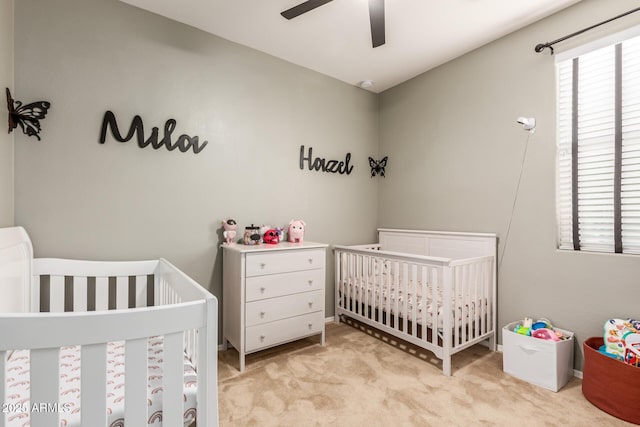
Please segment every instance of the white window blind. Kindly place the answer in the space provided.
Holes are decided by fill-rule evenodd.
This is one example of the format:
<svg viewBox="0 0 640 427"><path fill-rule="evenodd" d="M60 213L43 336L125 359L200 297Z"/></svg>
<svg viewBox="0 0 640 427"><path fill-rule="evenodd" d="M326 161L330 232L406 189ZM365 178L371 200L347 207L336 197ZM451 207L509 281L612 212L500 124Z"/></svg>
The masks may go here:
<svg viewBox="0 0 640 427"><path fill-rule="evenodd" d="M640 35L572 57L565 57L557 61L557 187L558 247L563 249L640 254Z"/></svg>

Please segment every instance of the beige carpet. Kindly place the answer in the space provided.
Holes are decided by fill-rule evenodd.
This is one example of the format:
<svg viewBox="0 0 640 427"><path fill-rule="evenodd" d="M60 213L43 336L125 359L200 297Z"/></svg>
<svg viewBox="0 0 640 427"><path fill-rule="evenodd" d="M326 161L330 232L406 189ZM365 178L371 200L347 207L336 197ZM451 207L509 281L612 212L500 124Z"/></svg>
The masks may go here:
<svg viewBox="0 0 640 427"><path fill-rule="evenodd" d="M580 379L574 378L559 392L555 393L509 376L502 371L502 353L491 353L485 346L475 346L453 357L453 377L444 377L441 372L441 362L430 353L377 333L377 337L345 324L327 324L327 345L320 347L318 338L310 338L247 356L247 370L241 374L237 371L237 352L232 349L219 355L220 426L469 426L488 425L511 426L617 426L632 425L606 414L589 403L582 395Z"/></svg>

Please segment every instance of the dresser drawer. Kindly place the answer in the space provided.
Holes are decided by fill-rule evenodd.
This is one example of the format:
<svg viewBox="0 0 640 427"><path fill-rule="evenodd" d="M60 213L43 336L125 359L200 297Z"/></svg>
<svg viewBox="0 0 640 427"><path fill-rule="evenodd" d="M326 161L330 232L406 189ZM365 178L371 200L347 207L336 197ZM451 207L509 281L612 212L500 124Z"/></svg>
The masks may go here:
<svg viewBox="0 0 640 427"><path fill-rule="evenodd" d="M256 253L250 253L246 255L246 275L247 277L315 269L320 269L324 267L325 261L325 249L302 249L300 250L277 251L266 253L262 252Z"/></svg>
<svg viewBox="0 0 640 427"><path fill-rule="evenodd" d="M321 290L289 295L276 298L255 301L247 303L245 308L246 326L251 326L310 313L323 309L325 300L324 292Z"/></svg>
<svg viewBox="0 0 640 427"><path fill-rule="evenodd" d="M250 352L300 338L322 332L324 325L324 319L321 311L313 313L249 327L246 328L246 340L245 342L246 352Z"/></svg>
<svg viewBox="0 0 640 427"><path fill-rule="evenodd" d="M315 270L309 270L290 273L277 274L264 276L255 276L246 279L246 292L245 296L246 302L282 296L297 293L324 289L325 281L324 271L320 269Z"/></svg>

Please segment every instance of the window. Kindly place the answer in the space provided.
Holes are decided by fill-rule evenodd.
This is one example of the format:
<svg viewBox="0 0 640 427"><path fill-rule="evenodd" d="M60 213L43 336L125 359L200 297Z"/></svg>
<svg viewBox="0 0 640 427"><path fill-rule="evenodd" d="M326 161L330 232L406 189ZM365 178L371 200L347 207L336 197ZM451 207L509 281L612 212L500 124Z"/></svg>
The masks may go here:
<svg viewBox="0 0 640 427"><path fill-rule="evenodd" d="M576 51L566 52L556 57L557 80L557 190L558 246L561 249L640 254L640 35L640 29L636 28L598 42L597 46L583 47Z"/></svg>

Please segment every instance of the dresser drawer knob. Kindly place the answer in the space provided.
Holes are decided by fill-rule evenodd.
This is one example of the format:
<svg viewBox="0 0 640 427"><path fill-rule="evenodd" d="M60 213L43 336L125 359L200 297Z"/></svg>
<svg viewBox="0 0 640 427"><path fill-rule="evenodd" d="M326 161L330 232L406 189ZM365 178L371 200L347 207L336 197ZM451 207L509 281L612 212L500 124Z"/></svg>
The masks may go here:
<svg viewBox="0 0 640 427"><path fill-rule="evenodd" d="M265 335L261 335L260 338L261 341L265 341L263 340L267 337Z"/></svg>
<svg viewBox="0 0 640 427"><path fill-rule="evenodd" d="M261 287L260 290L263 294L264 293L266 289L265 287Z"/></svg>
<svg viewBox="0 0 640 427"><path fill-rule="evenodd" d="M260 263L260 266L263 270L266 266L266 263Z"/></svg>
<svg viewBox="0 0 640 427"><path fill-rule="evenodd" d="M312 329L313 325L314 324L310 323L308 325L309 329Z"/></svg>
<svg viewBox="0 0 640 427"><path fill-rule="evenodd" d="M310 309L311 307L312 309L313 303L313 302L309 302L308 304Z"/></svg>
<svg viewBox="0 0 640 427"><path fill-rule="evenodd" d="M313 284L313 280L308 280L309 287L310 286L314 285Z"/></svg>
<svg viewBox="0 0 640 427"><path fill-rule="evenodd" d="M313 258L309 258L308 260L311 265L313 262Z"/></svg>
<svg viewBox="0 0 640 427"><path fill-rule="evenodd" d="M263 318L264 318L264 317L266 313L264 312L260 312L260 317Z"/></svg>

